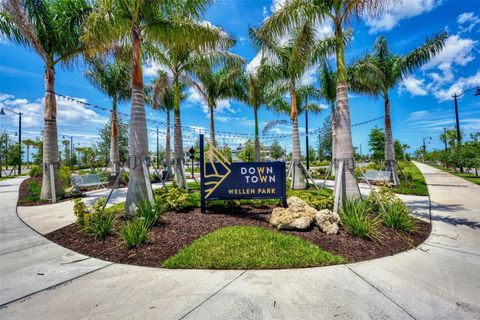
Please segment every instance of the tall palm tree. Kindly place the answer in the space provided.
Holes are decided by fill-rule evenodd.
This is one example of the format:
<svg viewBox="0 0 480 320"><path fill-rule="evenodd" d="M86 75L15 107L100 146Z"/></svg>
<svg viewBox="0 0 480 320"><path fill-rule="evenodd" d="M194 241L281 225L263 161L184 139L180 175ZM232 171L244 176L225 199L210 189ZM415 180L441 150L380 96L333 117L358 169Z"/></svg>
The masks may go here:
<svg viewBox="0 0 480 320"><path fill-rule="evenodd" d="M225 53L225 60L220 63L217 61L213 61L207 57L199 57L193 65L187 81L188 81L204 100L209 110L210 118L210 145L216 147L214 119L214 112L220 99L224 99L233 98L239 95L239 91L241 91L241 87L239 80L243 72L242 66L245 61L240 57L230 53Z"/></svg>
<svg viewBox="0 0 480 320"><path fill-rule="evenodd" d="M269 36L280 37L287 31L298 25L302 25L307 21L314 23L325 22L328 18L333 22L335 38L335 49L337 68L337 94L336 137L337 143L335 164L337 173L335 181L335 203L334 210L337 211L342 204L344 198L360 197L360 193L354 173L354 151L352 143L350 116L347 85L347 69L345 63L345 53L344 28L349 22L352 17L359 17L365 14L372 15L382 11L392 0L288 0L266 20L260 30L262 37ZM338 175L338 166L342 162L344 166L342 172Z"/></svg>
<svg viewBox="0 0 480 320"><path fill-rule="evenodd" d="M145 179L143 165L148 162L148 140L144 100L144 94L142 70L142 42L166 45L174 44L179 47L184 48L188 45L199 48L211 43L215 43L221 38L218 31L197 20L211 0L180 1L151 0L147 1L137 0L96 0L93 11L89 16L86 25L87 31L83 39L87 43L91 43L105 50L110 49L113 43L131 43L132 53L132 68L131 72L132 98L129 139L129 181L125 209L126 216L134 215L138 203L147 198L148 191L151 187L149 179Z"/></svg>
<svg viewBox="0 0 480 320"><path fill-rule="evenodd" d="M126 101L131 97L130 75L131 71L130 65L125 62L118 59L113 62L107 62L100 59L94 59L89 61L89 68L85 73L86 78L98 89L108 96L112 100L111 121L110 161L111 168L111 172L117 174L120 172L120 162L119 141L117 124L117 107L119 102Z"/></svg>
<svg viewBox="0 0 480 320"><path fill-rule="evenodd" d="M272 80L274 89L269 94L272 98L288 93L291 98L290 119L298 131L298 116L297 87L300 83L305 71L316 62L335 52L335 38L332 37L320 40L316 36L311 23L306 22L297 28L291 31L289 39L282 45L270 37L266 37L254 29L250 29L250 37L253 41L255 46L263 51L268 62L263 68ZM304 171L300 163L300 148L298 136L293 134L293 167L295 179L292 183L292 189L306 189ZM348 33L347 38L352 37Z"/></svg>
<svg viewBox="0 0 480 320"><path fill-rule="evenodd" d="M408 75L428 61L443 49L445 41L448 35L444 32L428 40L421 46L404 55L396 55L391 52L386 38L382 36L377 38L372 53L366 55L354 64L349 83L351 89L360 92L364 92L376 96L382 96L384 101L385 123L385 164L386 170L391 172L390 181L395 185L400 183L396 168L396 163L390 113L391 105L388 91L392 89Z"/></svg>
<svg viewBox="0 0 480 320"><path fill-rule="evenodd" d="M210 25L209 30L218 36L217 41L206 43L201 47L194 45L194 42L188 42L184 45L179 45L172 43L163 46L162 50L152 47L150 51L153 59L160 63L170 71L173 84L173 101L174 123L174 178L179 189L186 189L187 185L184 170L184 156L180 106L181 98L181 85L182 81L189 81L188 72L192 72L199 58L217 61L224 59L226 55L223 50L231 47L235 43L229 36L220 29Z"/></svg>
<svg viewBox="0 0 480 320"><path fill-rule="evenodd" d="M448 145L453 153L453 149L454 150L456 142L456 129L447 129L446 131L439 136L441 137L439 137L442 142L448 144Z"/></svg>
<svg viewBox="0 0 480 320"><path fill-rule="evenodd" d="M297 104L297 116L291 120L292 124L292 161L295 163L299 163L301 156L301 151L298 124L298 115L302 114L305 110L312 113L318 113L322 111L322 108L318 105L314 103L308 103L308 100L317 100L320 98L320 94L319 90L310 85L296 87L296 95L295 100ZM272 90L271 94L274 96L269 99L269 106L276 112L287 115L291 115L291 107L285 99L278 93L282 91L281 87L276 90ZM297 171L295 166L293 172L294 179L291 180L291 189L306 189L306 181L303 168L299 165ZM285 120L272 120L267 123L263 130L263 134L265 134L277 125L287 125L289 122Z"/></svg>
<svg viewBox="0 0 480 320"><path fill-rule="evenodd" d="M267 88L272 79L269 78L269 74L264 67L266 58L262 57L259 65L257 69L249 72L245 70L240 81L242 88L238 93L237 98L252 108L254 113L255 140L254 141L254 161L257 162L261 161L261 150L259 136L259 125L258 112L262 105L267 105L268 103Z"/></svg>
<svg viewBox="0 0 480 320"><path fill-rule="evenodd" d="M331 150L332 156L332 162L335 158L336 140L336 114L335 110L336 96L336 74L331 68L329 64L326 60L323 60L320 67L319 72L320 94L323 99L330 105L331 109L331 118L332 146Z"/></svg>
<svg viewBox="0 0 480 320"><path fill-rule="evenodd" d="M21 143L27 147L27 168L30 168L30 147L34 147L36 146L36 142L32 139L24 139Z"/></svg>
<svg viewBox="0 0 480 320"><path fill-rule="evenodd" d="M40 198L46 200L52 199L50 178L53 177L56 195L61 196L62 192L61 183L58 173L59 156L57 126L56 120L57 116L55 90L55 68L59 65L66 67L71 66L79 54L83 52L84 47L79 40L82 32L81 27L89 10L89 0L6 0L1 2L0 25L2 36L25 47L31 47L41 59L44 65L45 96L44 101L44 123L43 164L44 168ZM53 164L52 176L49 167Z"/></svg>

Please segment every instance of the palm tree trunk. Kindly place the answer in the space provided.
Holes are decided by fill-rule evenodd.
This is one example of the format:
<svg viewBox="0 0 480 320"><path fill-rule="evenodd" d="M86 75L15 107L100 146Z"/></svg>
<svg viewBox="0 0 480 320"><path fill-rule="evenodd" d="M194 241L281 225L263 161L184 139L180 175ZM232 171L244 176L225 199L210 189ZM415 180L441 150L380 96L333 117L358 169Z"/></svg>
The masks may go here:
<svg viewBox="0 0 480 320"><path fill-rule="evenodd" d="M125 212L126 216L133 216L139 203L147 199L147 188L151 188L150 181L145 179L142 163L144 161L148 161L148 141L146 119L144 103L143 80L142 73L141 50L141 39L138 29L133 28L132 31L132 50L133 54L132 65L132 97L129 138L129 180L125 208Z"/></svg>
<svg viewBox="0 0 480 320"><path fill-rule="evenodd" d="M331 155L331 160L333 164L335 160L336 142L336 119L335 102L332 102L331 107L331 132L332 136ZM331 174L334 175L335 173L335 165L334 167L333 165Z"/></svg>
<svg viewBox="0 0 480 320"><path fill-rule="evenodd" d="M182 131L181 127L180 108L180 96L178 78L179 77L175 76L173 86L174 84L174 176L176 184L179 189L186 189L187 185L184 170L184 157Z"/></svg>
<svg viewBox="0 0 480 320"><path fill-rule="evenodd" d="M53 67L47 65L45 68L45 89L44 112L43 155L43 173L42 186L40 198L44 200L51 200L52 198L50 167L53 163L53 172L56 197L61 197L63 193L58 173L59 167L59 162L58 139L56 117L56 99L54 91L55 71Z"/></svg>
<svg viewBox="0 0 480 320"><path fill-rule="evenodd" d="M111 172L115 174L115 175L120 172L120 166L119 143L118 138L117 115L117 99L114 95L113 100L111 119L111 135L110 152L110 156Z"/></svg>
<svg viewBox="0 0 480 320"><path fill-rule="evenodd" d="M385 145L384 149L385 159L385 164L386 170L391 172L390 178L390 182L394 185L398 185L400 182L396 168L395 152L394 147L392 130L391 126L390 109L390 101L387 92L384 92L385 114Z"/></svg>
<svg viewBox="0 0 480 320"><path fill-rule="evenodd" d="M208 109L209 107L210 115L210 144L211 146L216 147L215 133L214 120L214 105L210 105L209 103Z"/></svg>
<svg viewBox="0 0 480 320"><path fill-rule="evenodd" d="M254 107L254 111L255 131L255 138L254 157L254 161L256 162L260 162L261 160L261 154L259 138L259 134L258 115L258 107Z"/></svg>
<svg viewBox="0 0 480 320"><path fill-rule="evenodd" d="M172 176L171 157L171 147L170 126L170 111L171 110L167 109L166 114L166 120L167 124L166 131L165 152L166 152L165 156L165 160L167 164L167 178L169 178Z"/></svg>
<svg viewBox="0 0 480 320"><path fill-rule="evenodd" d="M293 175L291 182L291 189L306 189L306 186L304 172L300 162L301 158L301 151L299 134L298 127L298 116L293 119L292 145L292 149Z"/></svg>
<svg viewBox="0 0 480 320"><path fill-rule="evenodd" d="M350 116L347 87L347 79L344 55L344 47L342 31L342 24L341 19L337 17L334 22L335 26L336 46L337 70L337 96L336 123L336 137L335 160L335 167L337 175L335 180L334 193L336 195L334 208L337 210L341 207L345 197L349 199L356 197L360 197L360 193L357 181L354 175L354 152L352 142ZM341 162L344 164L340 176L338 168Z"/></svg>

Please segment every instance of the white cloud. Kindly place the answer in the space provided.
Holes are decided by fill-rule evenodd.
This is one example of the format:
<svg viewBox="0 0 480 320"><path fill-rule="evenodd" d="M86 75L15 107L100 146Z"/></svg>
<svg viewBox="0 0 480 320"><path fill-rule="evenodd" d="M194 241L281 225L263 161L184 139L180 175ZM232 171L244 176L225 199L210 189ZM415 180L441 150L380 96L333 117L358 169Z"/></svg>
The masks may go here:
<svg viewBox="0 0 480 320"><path fill-rule="evenodd" d="M460 14L457 19L458 24L462 25L458 27L461 29L460 33L469 32L471 32L476 25L480 23L480 18L473 12L467 12ZM468 23L468 25L464 26L464 25Z"/></svg>
<svg viewBox="0 0 480 320"><path fill-rule="evenodd" d="M472 39L466 38L462 38L458 35L451 35L446 39L444 47L442 51L432 58L429 62L424 65L423 69L428 69L439 66L443 64L457 64L461 66L464 66L476 58L474 56L472 53L472 49L477 45L478 41Z"/></svg>
<svg viewBox="0 0 480 320"><path fill-rule="evenodd" d="M189 87L187 91L187 95L186 102L191 106L201 106L202 110L208 117L209 113L209 109L205 101L198 91L193 88ZM231 103L227 100L223 99L217 101L217 106L215 110L215 114L226 112L232 113L236 113L236 110L233 109Z"/></svg>
<svg viewBox="0 0 480 320"><path fill-rule="evenodd" d="M440 101L444 101L452 99L452 95L456 93L459 94L465 90L476 86L480 86L480 70L478 70L476 74L466 78L461 77L456 83L452 84L449 88L445 89L440 89L433 92L436 98Z"/></svg>
<svg viewBox="0 0 480 320"><path fill-rule="evenodd" d="M109 119L91 109L85 107L77 102L71 101L61 97L57 97L57 121L59 125L76 125L80 124L85 125L89 123L92 124L97 124L104 123ZM7 106L14 111L23 113L22 120L22 125L27 128L32 127L39 127L43 125L43 98L39 98L31 102L26 99L16 98L11 95L0 94L0 106ZM15 114L10 115L12 123L16 123L17 119ZM76 98L78 100L86 102L86 99Z"/></svg>
<svg viewBox="0 0 480 320"><path fill-rule="evenodd" d="M387 9L385 13L378 17L366 17L366 25L370 27L369 32L371 34L381 31L389 31L398 25L401 20L406 19L426 13L431 11L441 3L441 0L401 0L400 2L396 2Z"/></svg>
<svg viewBox="0 0 480 320"><path fill-rule="evenodd" d="M166 71L168 75L168 76L172 77L172 74L171 70L163 65L159 64L155 62L150 62L143 66L143 72L144 76L150 77L154 77L157 76L157 72L160 70Z"/></svg>
<svg viewBox="0 0 480 320"><path fill-rule="evenodd" d="M399 88L400 93L406 90L407 91L413 96L423 96L427 95L428 91L424 88L424 84L425 80L423 79L417 79L413 76L409 76L402 82Z"/></svg>

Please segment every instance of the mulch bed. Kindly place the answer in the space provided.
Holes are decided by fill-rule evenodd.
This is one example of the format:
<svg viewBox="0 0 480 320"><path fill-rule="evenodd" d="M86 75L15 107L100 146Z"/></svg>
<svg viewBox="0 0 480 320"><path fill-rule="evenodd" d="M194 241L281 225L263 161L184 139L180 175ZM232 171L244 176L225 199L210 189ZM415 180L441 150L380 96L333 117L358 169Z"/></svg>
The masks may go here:
<svg viewBox="0 0 480 320"><path fill-rule="evenodd" d="M39 177L29 178L25 179L21 184L19 188L19 195L17 204L20 206L33 206L50 205L52 201L44 200L33 200L29 199L30 193L29 188L29 184L33 181L37 182L41 188L42 182L42 178L40 175ZM84 197L85 195L81 193L70 193L72 194L66 193L62 198L57 201L58 202L68 201L74 198Z"/></svg>
<svg viewBox="0 0 480 320"><path fill-rule="evenodd" d="M169 212L164 215L162 223L150 229L149 242L135 249L128 250L119 235L115 233L103 239L95 239L82 233L75 223L45 235L50 240L80 253L112 262L154 267L159 267L163 261L173 255L196 239L222 227L237 225L244 226L256 226L268 229L274 229L268 222L273 206L260 209L249 206L243 206L233 209L229 213L210 211L206 214L201 214L199 209L186 213L179 213ZM280 231L286 234L294 235L310 241L329 252L343 256L350 262L354 262L373 259L398 253L419 246L430 234L431 226L426 222L418 220L416 232L406 234L399 233L382 225L379 228L380 236L378 240L371 241L351 236L346 230L341 229L337 235L326 235L316 227L306 231Z"/></svg>

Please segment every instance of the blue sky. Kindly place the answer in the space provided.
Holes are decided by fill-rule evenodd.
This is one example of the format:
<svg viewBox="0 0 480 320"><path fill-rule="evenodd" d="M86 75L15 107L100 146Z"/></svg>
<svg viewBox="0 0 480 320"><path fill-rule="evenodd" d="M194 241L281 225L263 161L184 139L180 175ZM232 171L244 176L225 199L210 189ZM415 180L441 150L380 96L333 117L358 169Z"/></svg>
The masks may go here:
<svg viewBox="0 0 480 320"><path fill-rule="evenodd" d="M410 152L421 146L423 137L433 136L429 148L442 148L438 136L445 127L454 128L454 112L452 94L480 84L480 10L477 0L403 0L379 17L353 21L354 37L346 51L347 63L369 51L377 37L383 35L387 37L394 53L403 54L420 45L433 34L447 30L449 34L445 49L435 58L390 92L392 109L392 121L394 137L411 146ZM42 127L43 65L34 52L0 38L0 106L24 112L23 135L27 137L39 136ZM248 41L248 26L258 26L283 1L233 0L217 0L206 12L205 19L222 28L238 40L232 51L243 56L251 68L255 63L256 53ZM58 99L59 136L70 135L82 145L93 144L97 138L97 128L107 121L109 115L105 112L84 107L76 103ZM110 107L109 99L92 87L83 76L82 64L69 70L57 69L56 91L103 107ZM246 106L233 101L221 101L216 112L216 130L223 132L246 133L253 134L253 112ZM352 124L383 116L383 101L351 93L350 100ZM198 95L191 89L182 107L182 125L208 129L208 116ZM465 134L480 130L480 97L473 96L474 91L459 99L461 127ZM363 153L368 149L368 133L374 125L383 126L382 120L364 125L352 129L354 147L362 145ZM14 116L0 117L0 130L17 131L17 121ZM329 111L325 110L321 115L310 116L310 131L319 128ZM224 134L217 134L220 144L238 145L242 140ZM267 110L262 110L259 114L262 127L268 120L281 118ZM144 67L145 82L148 82L158 66L147 63ZM317 72L312 68L304 77L305 82L316 83ZM148 118L164 121L164 115L147 108ZM317 27L326 35L332 32L331 25L327 23ZM291 127L277 127L273 133L290 133ZM185 141L186 146L190 145L195 135L188 132ZM289 149L291 144L290 137L279 141ZM129 103L121 104L121 111L129 113ZM156 136L150 136L150 146L153 151ZM311 137L310 142L316 145L318 137ZM304 123L302 118L300 122L303 131Z"/></svg>

